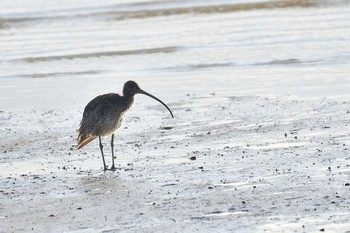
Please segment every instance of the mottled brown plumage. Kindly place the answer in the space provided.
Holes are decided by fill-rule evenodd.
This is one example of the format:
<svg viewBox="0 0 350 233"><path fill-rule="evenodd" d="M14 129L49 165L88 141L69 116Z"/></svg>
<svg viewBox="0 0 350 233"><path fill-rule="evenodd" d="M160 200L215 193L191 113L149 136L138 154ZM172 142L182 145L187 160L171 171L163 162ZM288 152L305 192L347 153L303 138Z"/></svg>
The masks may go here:
<svg viewBox="0 0 350 233"><path fill-rule="evenodd" d="M103 153L103 146L101 142L101 136L106 136L112 134L111 146L112 152L112 163L111 170L115 170L113 144L114 140L114 133L121 125L125 113L132 105L134 101L134 94L144 94L162 103L169 111L172 117L174 117L170 109L160 100L154 96L142 90L135 81L129 81L124 84L123 92L123 96L113 93L106 94L98 96L89 102L85 108L84 111L82 120L80 124L78 139L78 144L77 149L81 148L99 136L100 147L105 171L107 169Z"/></svg>

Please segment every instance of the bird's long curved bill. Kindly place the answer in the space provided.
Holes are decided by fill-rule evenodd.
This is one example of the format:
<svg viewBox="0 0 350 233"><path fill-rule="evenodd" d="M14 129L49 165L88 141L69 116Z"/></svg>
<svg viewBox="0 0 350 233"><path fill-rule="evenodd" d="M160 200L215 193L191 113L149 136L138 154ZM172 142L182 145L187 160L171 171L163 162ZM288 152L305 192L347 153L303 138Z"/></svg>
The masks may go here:
<svg viewBox="0 0 350 233"><path fill-rule="evenodd" d="M142 90L141 89L139 93L142 94L146 95L156 100L166 107L170 113L172 117L173 118L174 118L173 114L169 107L159 99L156 97Z"/></svg>

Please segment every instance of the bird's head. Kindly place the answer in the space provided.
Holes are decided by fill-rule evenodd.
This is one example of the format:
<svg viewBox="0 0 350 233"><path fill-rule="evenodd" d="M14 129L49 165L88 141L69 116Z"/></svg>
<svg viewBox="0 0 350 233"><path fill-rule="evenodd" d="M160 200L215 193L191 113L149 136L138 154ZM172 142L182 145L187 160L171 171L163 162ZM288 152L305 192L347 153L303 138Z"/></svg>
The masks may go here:
<svg viewBox="0 0 350 233"><path fill-rule="evenodd" d="M123 95L126 96L134 96L136 94L140 93L141 89L136 82L132 81L127 81L124 85L123 91Z"/></svg>
<svg viewBox="0 0 350 233"><path fill-rule="evenodd" d="M143 94L148 96L156 100L166 107L170 113L173 119L174 117L172 111L170 110L168 106L159 99L156 97L141 89L136 82L132 81L127 81L124 85L123 91L123 95L126 97L132 97L136 94Z"/></svg>

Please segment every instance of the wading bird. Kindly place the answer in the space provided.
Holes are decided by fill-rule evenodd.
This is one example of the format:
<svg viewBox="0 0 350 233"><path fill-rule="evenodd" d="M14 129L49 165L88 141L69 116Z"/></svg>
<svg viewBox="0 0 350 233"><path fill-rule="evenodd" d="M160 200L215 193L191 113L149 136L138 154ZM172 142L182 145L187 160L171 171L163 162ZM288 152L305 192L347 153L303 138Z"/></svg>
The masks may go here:
<svg viewBox="0 0 350 233"><path fill-rule="evenodd" d="M98 96L89 102L85 108L78 132L78 144L77 149L81 148L96 138L99 137L99 145L103 160L104 170L108 170L105 162L101 137L106 136L111 134L111 141L112 163L110 170L115 170L114 158L114 133L121 125L125 113L132 105L134 101L134 96L137 94L144 94L156 100L165 106L169 111L173 119L173 114L166 104L156 97L142 90L135 81L129 81L124 84L123 91L123 97L115 93L111 93Z"/></svg>

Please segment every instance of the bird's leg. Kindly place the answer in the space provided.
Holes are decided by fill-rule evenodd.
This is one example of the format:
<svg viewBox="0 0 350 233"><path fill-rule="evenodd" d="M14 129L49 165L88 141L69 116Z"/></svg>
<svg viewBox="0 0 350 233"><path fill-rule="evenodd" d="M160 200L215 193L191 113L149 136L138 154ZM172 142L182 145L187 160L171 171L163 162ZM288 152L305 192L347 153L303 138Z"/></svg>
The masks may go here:
<svg viewBox="0 0 350 233"><path fill-rule="evenodd" d="M112 163L111 170L115 170L116 168L115 169L114 158L115 158L114 155L114 134L112 134L111 139L111 145L112 159Z"/></svg>
<svg viewBox="0 0 350 233"><path fill-rule="evenodd" d="M104 156L103 151L103 146L101 140L101 136L99 136L99 144L102 156L103 163L104 167L104 170L108 170L107 169Z"/></svg>

